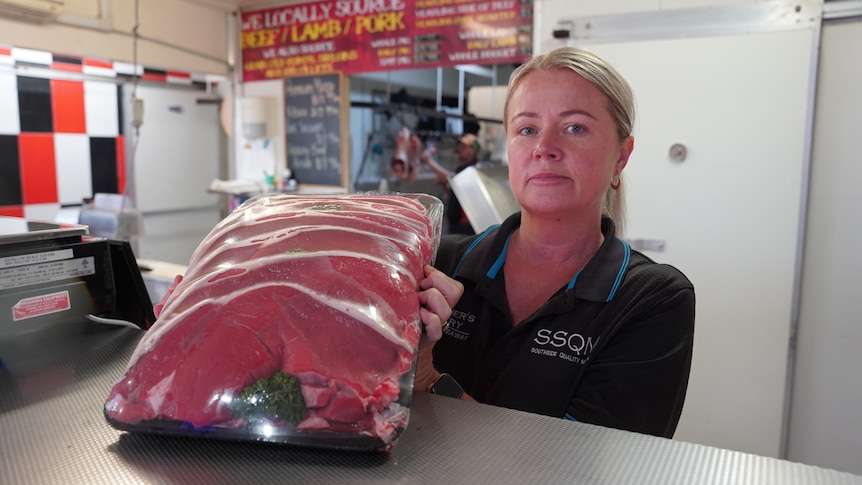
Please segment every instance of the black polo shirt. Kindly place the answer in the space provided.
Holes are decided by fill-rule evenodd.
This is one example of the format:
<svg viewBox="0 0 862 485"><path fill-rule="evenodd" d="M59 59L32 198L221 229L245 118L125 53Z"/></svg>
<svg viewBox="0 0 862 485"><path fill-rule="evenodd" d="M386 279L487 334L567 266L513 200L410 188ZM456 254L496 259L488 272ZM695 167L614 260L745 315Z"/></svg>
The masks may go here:
<svg viewBox="0 0 862 485"><path fill-rule="evenodd" d="M435 266L464 284L466 291L455 307L443 337L434 348L434 364L438 371L452 374L471 396L480 402L552 416L667 437L672 437L680 416L686 392L692 354L695 308L694 286L680 271L669 265L656 263L614 236L614 222L607 218L602 219L603 244L589 263L537 311L514 328L507 302L503 270L509 236L520 224L520 214L515 214L499 225L475 236L448 235L442 239Z"/></svg>

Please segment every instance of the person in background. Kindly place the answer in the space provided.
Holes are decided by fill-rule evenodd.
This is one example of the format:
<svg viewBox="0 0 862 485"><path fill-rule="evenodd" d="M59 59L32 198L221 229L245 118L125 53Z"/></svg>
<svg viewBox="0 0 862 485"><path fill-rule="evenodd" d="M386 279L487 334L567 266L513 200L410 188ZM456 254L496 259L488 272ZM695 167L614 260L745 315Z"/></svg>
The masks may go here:
<svg viewBox="0 0 862 485"><path fill-rule="evenodd" d="M446 225L444 229L445 233L465 234L472 235L474 231L470 222L459 201L449 185L449 179L463 170L478 163L478 159L481 148L476 135L472 133L467 133L459 138L455 150L457 165L454 172L439 163L434 157L436 147L426 147L416 135L411 132L408 128L404 127L399 132L396 138L396 147L391 160L391 171L393 175L409 182L415 181L418 176L420 162L426 164L435 175L446 195L445 208Z"/></svg>
<svg viewBox="0 0 862 485"><path fill-rule="evenodd" d="M458 162L454 172L439 164L434 158L432 150L424 150L419 159L428 166L436 176L438 181L448 196L445 202L446 217L448 224L448 233L473 235L474 231L459 201L449 185L449 179L463 170L478 163L478 159L481 148L476 135L469 133L460 137L454 151Z"/></svg>
<svg viewBox="0 0 862 485"><path fill-rule="evenodd" d="M453 303L451 317L438 329L425 320L426 337L421 346L414 389L566 419L671 438L677 426L685 398L692 359L695 312L694 285L677 268L656 262L636 251L620 238L624 201L622 173L633 150L634 101L630 86L604 59L577 47L565 47L534 57L515 70L510 79L504 110L510 185L522 210L479 235L447 235L442 238L434 267L420 286L434 289L434 297Z"/></svg>

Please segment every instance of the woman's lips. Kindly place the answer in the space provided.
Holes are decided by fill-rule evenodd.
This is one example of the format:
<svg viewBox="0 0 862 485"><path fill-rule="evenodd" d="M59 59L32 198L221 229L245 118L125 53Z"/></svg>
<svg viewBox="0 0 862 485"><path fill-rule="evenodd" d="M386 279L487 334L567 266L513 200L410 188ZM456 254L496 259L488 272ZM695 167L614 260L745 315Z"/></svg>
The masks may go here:
<svg viewBox="0 0 862 485"><path fill-rule="evenodd" d="M553 182L564 181L569 179L567 176L555 173L547 172L543 172L532 175L529 180L532 182L540 182L538 183Z"/></svg>

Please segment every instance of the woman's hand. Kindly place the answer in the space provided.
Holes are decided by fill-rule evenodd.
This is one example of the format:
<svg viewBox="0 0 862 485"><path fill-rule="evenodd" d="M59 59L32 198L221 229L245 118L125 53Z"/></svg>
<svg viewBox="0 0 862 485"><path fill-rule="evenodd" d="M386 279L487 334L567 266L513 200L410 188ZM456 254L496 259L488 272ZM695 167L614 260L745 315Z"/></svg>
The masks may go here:
<svg viewBox="0 0 862 485"><path fill-rule="evenodd" d="M414 390L425 391L441 376L433 367L433 358L432 354L434 343L440 339L451 315L453 307L461 297L464 289L462 284L429 265L425 269L425 277L420 283L420 314L424 329L420 344L419 356L414 381Z"/></svg>
<svg viewBox="0 0 862 485"><path fill-rule="evenodd" d="M153 309L154 315L158 318L166 303L169 298L173 293L177 286L179 285L183 278L183 275L175 275L174 281L166 292L161 299L159 303L155 304Z"/></svg>
<svg viewBox="0 0 862 485"><path fill-rule="evenodd" d="M425 277L420 283L419 299L420 303L420 315L424 328L421 347L434 342L442 338L442 333L452 312L452 308L460 298L464 289L461 283L449 277L432 266L426 265L424 269Z"/></svg>

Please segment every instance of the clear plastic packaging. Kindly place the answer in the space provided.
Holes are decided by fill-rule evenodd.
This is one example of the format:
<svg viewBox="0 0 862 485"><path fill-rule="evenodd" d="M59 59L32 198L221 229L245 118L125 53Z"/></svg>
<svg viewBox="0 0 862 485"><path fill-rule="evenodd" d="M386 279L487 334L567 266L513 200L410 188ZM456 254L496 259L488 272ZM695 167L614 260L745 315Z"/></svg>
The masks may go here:
<svg viewBox="0 0 862 485"><path fill-rule="evenodd" d="M158 320L139 342L122 377L114 385L105 404L105 417L113 427L125 431L274 442L317 447L368 450L390 447L407 425L421 324L419 317L418 288L424 265L432 262L439 243L443 204L429 195L376 193L332 196L260 195L247 201L214 228L192 255L188 268L157 307Z"/></svg>

